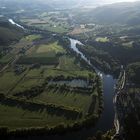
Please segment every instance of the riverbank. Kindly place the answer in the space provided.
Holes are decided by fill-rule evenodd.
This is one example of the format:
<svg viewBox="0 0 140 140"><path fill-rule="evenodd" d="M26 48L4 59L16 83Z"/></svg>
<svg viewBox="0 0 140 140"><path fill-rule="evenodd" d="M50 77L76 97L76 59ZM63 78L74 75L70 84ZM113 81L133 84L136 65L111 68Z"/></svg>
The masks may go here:
<svg viewBox="0 0 140 140"><path fill-rule="evenodd" d="M103 88L104 106L104 110L102 115L101 116L101 117L95 126L88 129L86 128L84 128L75 132L67 132L66 134L62 135L55 135L48 138L51 139L57 139L57 138L62 140L65 139L81 140L85 140L87 138L91 136L99 130L103 131L104 132L108 130L113 126L114 112L113 107L113 103L114 87L115 81L111 75L106 75L100 71L99 72L96 68L96 72L101 76L103 84ZM77 41L78 40L71 40L71 44L70 46L75 52ZM85 66L88 64L89 66L93 68L94 67L90 65L90 61L84 57L84 55L81 51L80 57L84 58L84 62L88 63ZM109 113L110 115L110 116L108 115ZM93 122L93 117L92 120ZM77 51L76 53L78 53ZM79 41L78 42L79 44Z"/></svg>

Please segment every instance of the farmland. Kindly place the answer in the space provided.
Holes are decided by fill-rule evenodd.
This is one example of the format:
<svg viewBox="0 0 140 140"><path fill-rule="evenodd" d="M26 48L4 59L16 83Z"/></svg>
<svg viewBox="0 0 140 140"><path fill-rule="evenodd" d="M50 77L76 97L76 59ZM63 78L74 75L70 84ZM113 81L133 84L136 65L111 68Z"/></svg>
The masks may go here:
<svg viewBox="0 0 140 140"><path fill-rule="evenodd" d="M41 29L57 33L66 33L70 31L70 25L68 23L68 15L63 13L64 12L55 11L57 12L44 12L40 14L42 15L37 15L37 18L21 18L21 20L20 21L25 24L29 26L35 27Z"/></svg>
<svg viewBox="0 0 140 140"><path fill-rule="evenodd" d="M107 0L103 6L104 2L92 2L80 0L54 0L50 1L38 0L26 0L22 1L16 0L0 0L1 5L0 8L0 138L4 137L9 139L38 139L83 140L93 140L130 139L136 139L140 138L140 110L140 95L140 62L140 2L131 3L127 2L121 3L116 3L112 0L112 4L107 5ZM124 2L129 0L120 0Z"/></svg>
<svg viewBox="0 0 140 140"><path fill-rule="evenodd" d="M20 63L31 64L37 63L46 64L58 64L58 60L59 61L57 56L62 54L66 52L65 51L62 47L59 46L57 42L51 42L53 43L46 44L42 44L36 45L29 49L26 54L19 59L19 63L22 64Z"/></svg>
<svg viewBox="0 0 140 140"><path fill-rule="evenodd" d="M6 126L11 130L19 128L30 128L43 127L48 126L49 128L56 127L61 124L64 124L64 128L68 125L74 126L77 121L81 125L86 122L86 118L91 118L92 122L99 117L100 113L99 112L101 105L99 101L101 94L101 88L98 84L99 78L95 72L87 68L83 67L79 58L74 56L64 44L60 43L59 39L53 38L46 39L44 36L36 34L32 35L32 34L24 37L11 48L10 54L13 54L13 60L9 61L6 66L7 66L0 74L0 117L2 121L0 121L0 126ZM93 120L92 116L97 116ZM6 116L10 115L10 119ZM6 54L2 59L8 55ZM90 107L94 105L94 107Z"/></svg>

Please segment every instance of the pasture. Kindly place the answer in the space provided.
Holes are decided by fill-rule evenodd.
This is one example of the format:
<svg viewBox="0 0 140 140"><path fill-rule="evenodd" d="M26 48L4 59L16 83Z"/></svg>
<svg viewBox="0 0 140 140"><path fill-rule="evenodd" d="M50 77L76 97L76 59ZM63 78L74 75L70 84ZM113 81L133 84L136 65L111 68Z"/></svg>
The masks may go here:
<svg viewBox="0 0 140 140"><path fill-rule="evenodd" d="M95 39L97 42L103 42L101 43L109 42L109 39L106 37L99 37Z"/></svg>
<svg viewBox="0 0 140 140"><path fill-rule="evenodd" d="M45 109L42 112L38 111L29 111L27 108L26 110L22 109L17 106L14 107L2 105L0 103L0 126L7 127L8 127L13 130L13 129L22 128L38 127L47 126L52 127L62 123L69 124L70 124L74 121L73 120L69 120L62 116L48 114ZM9 117L10 115L10 119Z"/></svg>
<svg viewBox="0 0 140 140"><path fill-rule="evenodd" d="M8 65L8 66L0 75L0 126L5 126L11 129L37 127L42 127L46 126L50 127L54 127L58 125L63 124L66 126L75 124L75 122L81 122L86 119L89 114L89 108L91 112L98 112L98 101L92 96L94 91L92 87L95 86L93 82L97 76L95 72L89 70L81 66L79 59L72 55L67 53L67 49L62 46L58 44L58 40L44 41L41 35L29 35L24 37L17 43L13 47L10 54L13 54L12 57L17 60L13 62ZM79 87L74 83L75 86L65 84L61 85L57 84L57 79L62 78L67 81L70 79L82 80L89 86L81 86ZM97 106L91 110L91 104L93 107L93 102L96 102ZM49 84L49 82L54 80L56 80L56 84ZM98 93L95 90L97 98ZM91 83L87 81L92 81Z"/></svg>
<svg viewBox="0 0 140 140"><path fill-rule="evenodd" d="M67 52L63 49L63 47L59 45L58 46L58 42L51 42L53 43L44 44L40 44L32 47L27 51L25 55L20 58L18 62L20 64L34 64L38 63L46 65L56 65L60 62L59 61L58 59L59 59L57 55L59 54L63 54Z"/></svg>
<svg viewBox="0 0 140 140"><path fill-rule="evenodd" d="M40 15L37 15L37 18L25 18L21 19L21 22L29 26L36 27L40 29L50 31L56 33L60 33L60 34L69 32L71 30L70 27L69 23L68 22L68 16L67 16L60 12L52 12L54 13L49 12L45 12Z"/></svg>
<svg viewBox="0 0 140 140"><path fill-rule="evenodd" d="M64 48L63 50L63 47L59 45L58 44L57 40L56 42L54 42L46 44L40 44L32 47L27 51L25 55L20 58L18 63L23 64L34 64L36 63L50 65L57 65L59 62L59 57L56 55L65 54L66 52Z"/></svg>
<svg viewBox="0 0 140 140"><path fill-rule="evenodd" d="M73 108L75 108L82 111L84 114L85 115L88 111L90 105L92 101L92 97L89 95L83 94L82 96L82 93L78 93L77 91L77 93L72 91L62 91L59 89L55 88L51 90L47 89L41 94L34 99L37 101L39 101L44 103L48 102L47 103L57 104L61 106L67 106Z"/></svg>
<svg viewBox="0 0 140 140"><path fill-rule="evenodd" d="M9 70L0 75L0 93L4 93L5 94L9 92L11 92L11 90L20 80L24 75L26 72L26 71L20 75L16 75L12 69Z"/></svg>

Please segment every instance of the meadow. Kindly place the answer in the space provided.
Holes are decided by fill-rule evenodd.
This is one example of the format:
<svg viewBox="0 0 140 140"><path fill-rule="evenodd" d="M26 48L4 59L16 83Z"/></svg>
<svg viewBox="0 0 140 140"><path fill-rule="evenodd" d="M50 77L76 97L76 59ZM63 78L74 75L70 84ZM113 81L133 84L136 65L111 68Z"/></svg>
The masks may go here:
<svg viewBox="0 0 140 140"><path fill-rule="evenodd" d="M59 60L58 61L59 57L57 56L65 53L65 51L62 46L58 45L58 42L52 42L47 44L42 44L36 45L30 48L26 53L26 54L19 59L19 63L22 64L31 64L38 63L51 65L52 63L52 65L60 63L58 62Z"/></svg>
<svg viewBox="0 0 140 140"><path fill-rule="evenodd" d="M37 18L21 18L21 20L20 21L25 24L29 26L35 27L40 29L49 31L57 33L66 33L70 31L70 27L68 23L68 17L64 15L62 14L64 13L58 12L45 12L40 15L37 15Z"/></svg>
<svg viewBox="0 0 140 140"><path fill-rule="evenodd" d="M34 41L41 38L41 35L28 35L24 37L24 35L18 42L11 44L6 47L8 48L12 51L9 51L4 55L0 58L0 64L7 64L13 60L15 55L19 54L19 52L25 50L23 49L27 49L33 45L33 41Z"/></svg>
<svg viewBox="0 0 140 140"><path fill-rule="evenodd" d="M55 88L51 90L47 89L37 97L34 100L46 103L46 102L54 104L63 105L75 108L82 111L84 114L85 116L88 111L90 105L92 101L92 99L90 95L82 94L71 91L62 91L59 89L58 89Z"/></svg>
<svg viewBox="0 0 140 140"><path fill-rule="evenodd" d="M4 71L0 73L0 126L6 126L11 130L19 128L27 128L46 127L44 126L53 127L62 124L66 126L69 124L74 124L78 121L81 125L84 120L91 115L97 115L98 109L99 104L93 109L93 113L89 115L89 111L93 103L98 104L97 98L98 94L95 89L96 89L96 85L95 80L97 76L95 72L92 71L87 68L83 68L79 59L67 52L69 50L64 48L65 46L58 44L59 40L53 39L47 42L47 40L43 41L41 40L43 39L41 35L34 35L36 34L23 37L15 46L11 51L14 55L15 53L16 61L10 63ZM49 84L50 81L55 80L58 82L64 79L66 81L72 79L83 80L88 83L90 88L84 87L74 87L66 85L65 82L62 86L57 85ZM22 49L22 51L19 55L19 53ZM94 93L96 96L94 97Z"/></svg>

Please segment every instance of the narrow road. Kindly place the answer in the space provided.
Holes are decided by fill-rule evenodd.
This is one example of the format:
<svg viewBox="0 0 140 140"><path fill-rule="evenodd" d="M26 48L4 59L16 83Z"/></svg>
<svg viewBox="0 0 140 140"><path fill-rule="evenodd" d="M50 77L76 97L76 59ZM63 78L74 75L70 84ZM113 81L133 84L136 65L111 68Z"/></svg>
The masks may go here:
<svg viewBox="0 0 140 140"><path fill-rule="evenodd" d="M116 137L119 136L120 132L120 124L118 110L117 101L118 103L118 97L122 94L122 90L124 89L126 81L126 73L124 69L121 73L122 73L121 79L119 79L121 82L119 86L118 88L117 86L117 92L115 96L113 101L115 106L115 115L114 124L116 131L115 135L113 136L112 140Z"/></svg>

